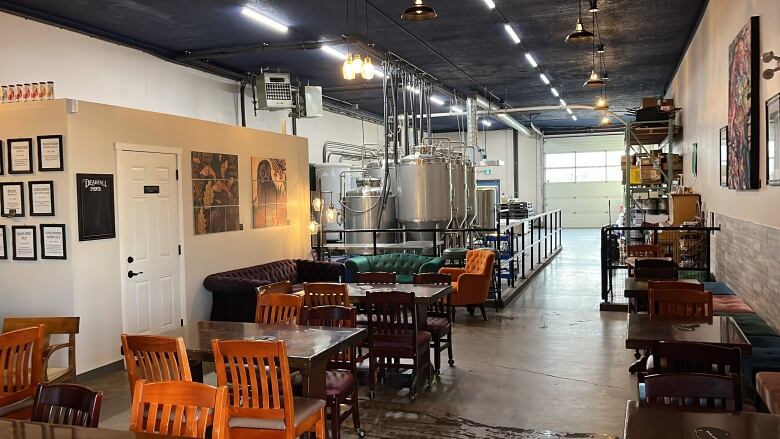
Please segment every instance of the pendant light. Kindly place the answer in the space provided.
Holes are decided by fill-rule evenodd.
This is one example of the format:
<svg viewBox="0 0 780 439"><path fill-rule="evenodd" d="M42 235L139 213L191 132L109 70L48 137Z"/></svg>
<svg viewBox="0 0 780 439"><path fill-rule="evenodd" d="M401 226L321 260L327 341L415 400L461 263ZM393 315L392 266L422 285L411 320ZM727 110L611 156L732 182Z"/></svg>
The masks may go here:
<svg viewBox="0 0 780 439"><path fill-rule="evenodd" d="M600 75L596 72L595 68L596 50L595 39L592 38L592 71L589 77L583 85L583 87L600 87L604 85L604 82ZM595 14L593 14L593 23L595 28Z"/></svg>
<svg viewBox="0 0 780 439"><path fill-rule="evenodd" d="M579 0L579 17L575 26L575 30L566 37L565 41L568 43L579 43L591 41L595 35L593 33L585 29L582 20L582 0Z"/></svg>
<svg viewBox="0 0 780 439"><path fill-rule="evenodd" d="M353 63L352 65L353 59L351 53L347 53L344 63L342 67L342 72L343 78L347 80L351 80L355 79L355 75L356 73L353 68Z"/></svg>
<svg viewBox="0 0 780 439"><path fill-rule="evenodd" d="M308 224L308 228L309 232L311 235L315 235L319 232L320 224L316 221L314 217L312 217L310 223Z"/></svg>
<svg viewBox="0 0 780 439"><path fill-rule="evenodd" d="M373 79L375 75L375 69L372 62L371 58L368 56L366 56L362 65L361 74L364 79L369 80Z"/></svg>
<svg viewBox="0 0 780 439"><path fill-rule="evenodd" d="M609 109L609 106L607 101L604 95L600 95L597 100L596 104L594 108L596 110L605 110Z"/></svg>
<svg viewBox="0 0 780 439"><path fill-rule="evenodd" d="M601 119L600 126L608 126L613 124L607 114L606 110L605 109L603 118Z"/></svg>
<svg viewBox="0 0 780 439"><path fill-rule="evenodd" d="M589 11L590 13L594 13L599 12L599 9L597 3L598 3L597 0L589 0Z"/></svg>
<svg viewBox="0 0 780 439"><path fill-rule="evenodd" d="M353 57L352 62L352 70L357 74L362 72L363 61L360 55L361 54L356 53Z"/></svg>
<svg viewBox="0 0 780 439"><path fill-rule="evenodd" d="M333 204L331 203L325 213L326 220L331 223L335 221L337 217L337 212Z"/></svg>
<svg viewBox="0 0 780 439"><path fill-rule="evenodd" d="M406 21L412 21L414 22L431 20L436 18L438 14L436 12L433 8L424 4L423 0L414 0L413 5L405 10L400 17Z"/></svg>

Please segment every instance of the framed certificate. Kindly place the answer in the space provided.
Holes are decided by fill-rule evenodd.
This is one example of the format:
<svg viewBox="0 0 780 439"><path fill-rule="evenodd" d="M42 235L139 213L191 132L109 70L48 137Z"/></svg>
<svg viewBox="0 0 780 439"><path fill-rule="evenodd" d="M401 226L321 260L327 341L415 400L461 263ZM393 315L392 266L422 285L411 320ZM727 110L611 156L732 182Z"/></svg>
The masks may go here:
<svg viewBox="0 0 780 439"><path fill-rule="evenodd" d="M7 237L6 229L6 225L0 225L0 259L8 259L7 246L7 242L6 235Z"/></svg>
<svg viewBox="0 0 780 439"><path fill-rule="evenodd" d="M25 217L23 196L24 188L23 183L19 182L12 183L0 183L0 216L7 217Z"/></svg>
<svg viewBox="0 0 780 439"><path fill-rule="evenodd" d="M8 174L28 174L33 173L32 156L33 155L32 142L32 138L24 138L20 139L9 139L7 142Z"/></svg>
<svg viewBox="0 0 780 439"><path fill-rule="evenodd" d="M38 167L39 171L61 171L64 169L63 162L63 135L48 135L46 136L37 136L38 162Z"/></svg>
<svg viewBox="0 0 780 439"><path fill-rule="evenodd" d="M36 226L12 226L13 256L13 260L37 260Z"/></svg>
<svg viewBox="0 0 780 439"><path fill-rule="evenodd" d="M65 224L40 224L41 246L41 259L67 259L66 254L66 245Z"/></svg>
<svg viewBox="0 0 780 439"><path fill-rule="evenodd" d="M53 181L28 181L30 216L55 216L54 203L54 196Z"/></svg>

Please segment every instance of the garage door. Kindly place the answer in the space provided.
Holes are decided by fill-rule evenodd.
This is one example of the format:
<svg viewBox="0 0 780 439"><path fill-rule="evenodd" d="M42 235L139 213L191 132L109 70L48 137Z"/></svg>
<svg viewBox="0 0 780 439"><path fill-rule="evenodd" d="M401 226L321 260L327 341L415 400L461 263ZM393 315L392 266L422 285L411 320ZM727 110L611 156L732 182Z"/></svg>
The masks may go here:
<svg viewBox="0 0 780 439"><path fill-rule="evenodd" d="M623 191L620 166L621 158L625 151L623 134L615 135L598 135L567 137L544 137L544 205L546 211L558 209L562 210L563 226L570 228L584 228L601 227L611 222L609 214L611 207L612 221L616 218L618 210L622 205Z"/></svg>

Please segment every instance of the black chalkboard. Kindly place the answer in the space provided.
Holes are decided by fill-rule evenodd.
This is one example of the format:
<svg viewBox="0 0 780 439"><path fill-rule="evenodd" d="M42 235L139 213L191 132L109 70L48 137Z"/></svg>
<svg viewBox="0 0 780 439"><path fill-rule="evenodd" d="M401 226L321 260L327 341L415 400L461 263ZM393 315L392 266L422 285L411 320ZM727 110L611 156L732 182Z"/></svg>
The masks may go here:
<svg viewBox="0 0 780 439"><path fill-rule="evenodd" d="M114 200L114 176L110 174L76 174L77 185L78 223L79 240L83 241L116 238Z"/></svg>

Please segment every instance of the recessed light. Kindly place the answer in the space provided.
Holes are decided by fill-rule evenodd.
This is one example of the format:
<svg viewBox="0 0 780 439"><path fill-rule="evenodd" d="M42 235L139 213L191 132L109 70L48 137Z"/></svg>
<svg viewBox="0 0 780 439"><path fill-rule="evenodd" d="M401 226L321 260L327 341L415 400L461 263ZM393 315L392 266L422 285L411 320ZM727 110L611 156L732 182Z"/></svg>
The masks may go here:
<svg viewBox="0 0 780 439"><path fill-rule="evenodd" d="M288 27L266 16L253 8L248 6L244 6L241 11L243 15L261 23L271 28L280 32L288 32Z"/></svg>

